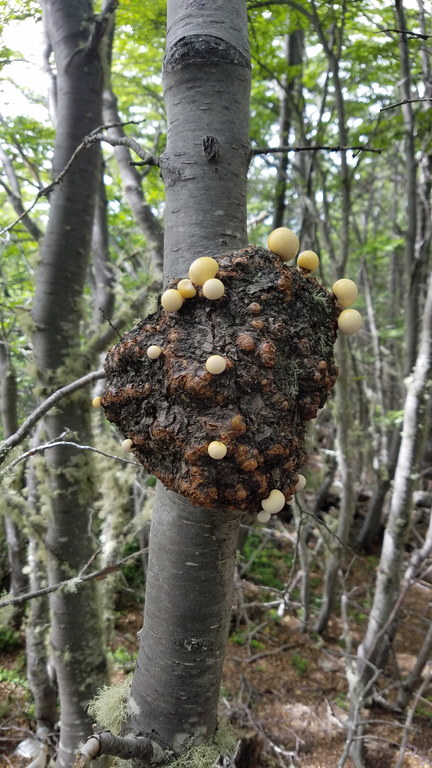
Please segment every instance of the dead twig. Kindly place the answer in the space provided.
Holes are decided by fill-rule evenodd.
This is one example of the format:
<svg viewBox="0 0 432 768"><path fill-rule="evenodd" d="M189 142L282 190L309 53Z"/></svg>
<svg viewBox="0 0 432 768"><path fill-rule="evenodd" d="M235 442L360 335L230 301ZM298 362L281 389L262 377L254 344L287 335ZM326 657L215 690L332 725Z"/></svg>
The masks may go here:
<svg viewBox="0 0 432 768"><path fill-rule="evenodd" d="M82 387L88 384L105 377L105 371L102 369L87 374L54 392L33 411L25 420L16 432L4 440L0 448L0 466L11 450L22 442L28 435L33 427L42 419L44 415L62 399Z"/></svg>
<svg viewBox="0 0 432 768"><path fill-rule="evenodd" d="M20 595L0 601L0 608L6 607L12 605L17 605L32 599L46 595L62 589L67 589L69 586L75 588L84 583L96 579L102 579L120 569L124 563L137 556L147 553L148 548L144 548L130 554L118 561L101 569L86 575L81 575L82 571L76 576L53 585ZM89 562L85 565L83 571L88 566L93 558L93 555Z"/></svg>
<svg viewBox="0 0 432 768"><path fill-rule="evenodd" d="M135 139L127 137L116 138L100 132L126 123L113 123L115 124L99 126L85 137L74 151L71 157L57 177L49 184L39 190L32 204L19 216L10 224L0 231L0 236L9 231L28 215L42 197L48 197L51 193L62 181L71 168L76 158L83 150L88 148L97 143L102 142L115 146L123 145L128 147L140 157L144 164L151 166L159 166L159 157L141 147Z"/></svg>

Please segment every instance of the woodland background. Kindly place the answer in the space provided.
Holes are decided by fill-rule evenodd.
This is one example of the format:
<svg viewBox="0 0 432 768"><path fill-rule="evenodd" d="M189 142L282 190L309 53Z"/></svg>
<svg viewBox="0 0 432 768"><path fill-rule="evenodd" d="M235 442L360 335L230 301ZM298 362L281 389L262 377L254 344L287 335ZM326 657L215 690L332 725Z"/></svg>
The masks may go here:
<svg viewBox="0 0 432 768"><path fill-rule="evenodd" d="M432 13L423 0L383 4L377 0L248 2L247 6L252 62L250 137L252 153L248 181L248 242L264 246L270 230L284 224L299 234L302 250L312 248L320 255L319 279L328 289L343 274L358 282L364 328L335 348L341 372L336 392L310 427L307 487L285 513L266 527L244 520L221 708L242 740L235 765L258 766L291 765L432 765L432 751L426 735L432 719L431 649L432 487L432 378L431 177ZM46 98L18 73L26 66L27 49L19 44L20 29L43 28L44 3L1 1L0 63L4 105L0 117L1 284L0 322L1 427L3 440L0 550L1 612L1 765L26 765L29 760L11 753L29 730L39 736L33 752L41 767L56 754L59 678L62 709L75 713L79 726L70 743L90 730L92 720L83 707L108 680L120 681L133 666L146 572L146 550L156 480L119 451L120 435L90 403L101 390L101 366L106 349L141 316L153 309L162 285L164 190L160 175L148 159L165 151L166 125L161 77L166 27L165 2L94 3L98 19L93 38L104 41L102 121L96 126L77 119L74 142L53 158L54 138L62 133L64 116L56 112L57 71L48 34L39 58L50 91ZM52 334L40 332L46 317L44 288L52 278L41 270L53 232L47 228L53 189L50 185L68 165L73 151L88 137L60 185L71 184L64 220L79 202L85 222L92 157L103 151L96 206L91 228L91 260L75 275L68 249L80 248L77 221L60 247L62 264L77 289L69 299L51 294ZM85 376L85 383L65 402L61 393L29 423L25 421L51 394ZM61 503L77 512L67 524L77 552L62 553ZM11 614L10 598L68 581L48 597L16 601ZM53 616L65 612L67 630L53 624ZM18 30L11 47L10 28Z"/></svg>

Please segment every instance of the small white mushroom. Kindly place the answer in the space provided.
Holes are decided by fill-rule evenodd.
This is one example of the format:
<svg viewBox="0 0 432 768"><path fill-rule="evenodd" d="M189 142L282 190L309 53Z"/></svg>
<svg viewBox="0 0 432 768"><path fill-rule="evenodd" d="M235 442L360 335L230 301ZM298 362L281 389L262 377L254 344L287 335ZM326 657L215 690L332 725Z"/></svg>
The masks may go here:
<svg viewBox="0 0 432 768"><path fill-rule="evenodd" d="M300 474L298 474L298 480L294 490L296 492L300 491L304 489L306 485L306 479L304 475Z"/></svg>
<svg viewBox="0 0 432 768"><path fill-rule="evenodd" d="M257 520L262 523L267 523L271 518L271 513L266 511L264 509L257 513Z"/></svg>
<svg viewBox="0 0 432 768"><path fill-rule="evenodd" d="M202 288L203 294L207 299L214 300L221 298L225 292L225 287L222 281L216 278L212 278L205 281Z"/></svg>
<svg viewBox="0 0 432 768"><path fill-rule="evenodd" d="M342 311L338 319L338 326L341 331L344 335L353 335L361 329L363 325L363 319L360 313L357 310L349 308Z"/></svg>
<svg viewBox="0 0 432 768"><path fill-rule="evenodd" d="M133 442L130 438L126 438L128 439L123 440L120 447L123 452L131 452L133 446Z"/></svg>
<svg viewBox="0 0 432 768"><path fill-rule="evenodd" d="M102 405L102 398L99 396L97 396L93 398L92 402L92 406L95 408L100 408Z"/></svg>
<svg viewBox="0 0 432 768"><path fill-rule="evenodd" d="M168 312L174 312L180 309L184 302L184 299L181 295L178 290L174 289L168 289L161 295L161 304L164 309Z"/></svg>
<svg viewBox="0 0 432 768"><path fill-rule="evenodd" d="M205 366L208 372L215 375L222 373L226 368L227 362L225 358L219 355L213 355L206 359Z"/></svg>
<svg viewBox="0 0 432 768"><path fill-rule="evenodd" d="M192 263L189 269L189 278L195 285L199 285L201 286L208 280L215 277L219 268L218 262L214 259L210 257L200 257Z"/></svg>
<svg viewBox="0 0 432 768"><path fill-rule="evenodd" d="M319 257L314 251L310 250L306 250L301 253L298 257L297 262L297 266L306 270L310 272L313 272L317 270L319 266Z"/></svg>
<svg viewBox="0 0 432 768"><path fill-rule="evenodd" d="M219 460L225 457L227 452L227 446L221 442L217 441L212 441L208 446L208 452L211 458Z"/></svg>
<svg viewBox="0 0 432 768"><path fill-rule="evenodd" d="M196 290L191 280L189 279L181 279L177 285L177 289L180 294L183 298L193 298L196 294Z"/></svg>
<svg viewBox="0 0 432 768"><path fill-rule="evenodd" d="M285 497L281 491L276 489L273 489L267 498L262 500L261 504L264 510L272 514L275 514L281 511L285 505L286 502Z"/></svg>
<svg viewBox="0 0 432 768"><path fill-rule="evenodd" d="M332 290L337 300L338 305L343 308L348 307L355 303L358 297L358 288L355 282L347 278L343 278L336 281L333 286Z"/></svg>
<svg viewBox="0 0 432 768"><path fill-rule="evenodd" d="M162 353L162 349L160 346L156 345L150 345L147 350L147 355L149 359L154 360L158 358L159 358Z"/></svg>

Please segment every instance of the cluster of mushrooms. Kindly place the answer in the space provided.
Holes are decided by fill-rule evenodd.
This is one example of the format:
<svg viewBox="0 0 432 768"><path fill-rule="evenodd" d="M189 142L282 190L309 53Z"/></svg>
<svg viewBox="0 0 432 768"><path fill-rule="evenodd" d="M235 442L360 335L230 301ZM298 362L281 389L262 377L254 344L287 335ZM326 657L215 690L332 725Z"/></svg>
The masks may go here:
<svg viewBox="0 0 432 768"><path fill-rule="evenodd" d="M218 276L220 265L216 259L204 256L197 259L191 264L187 278L183 278L168 287L161 296L160 303L161 307L167 315L175 315L190 300L198 295L210 302L216 302L225 296L226 286ZM344 278L336 281L332 288L333 299L337 306L337 326L344 335L352 335L362 327L362 318L359 312L351 307L358 298L358 288L352 280ZM299 238L287 227L279 227L268 236L268 249L285 263L295 258L299 249ZM274 487L260 501L261 508L257 513L257 520L262 523L267 523L273 515L281 511L289 499L280 488ZM232 367L232 362L226 354L220 354L216 348L205 360L205 371L213 377L219 377ZM307 277L319 268L319 259L316 253L307 249L298 255L296 265L299 271ZM223 439L210 439L206 446L207 455L216 462L222 462L227 455L227 446ZM112 416L112 404L116 399L116 395L108 395L94 398L92 403L94 407L105 406L108 418L124 429L124 425ZM145 351L148 361L157 361L167 351L160 344L150 343ZM307 483L303 474L295 473L290 486L292 493L303 489ZM127 437L122 444L122 451L131 451L138 447L138 441ZM257 460L249 458L249 463L252 473L257 466ZM167 481L162 473L160 479ZM255 328L260 327L255 320ZM256 308L261 306L255 301ZM249 306L253 308L253 301Z"/></svg>

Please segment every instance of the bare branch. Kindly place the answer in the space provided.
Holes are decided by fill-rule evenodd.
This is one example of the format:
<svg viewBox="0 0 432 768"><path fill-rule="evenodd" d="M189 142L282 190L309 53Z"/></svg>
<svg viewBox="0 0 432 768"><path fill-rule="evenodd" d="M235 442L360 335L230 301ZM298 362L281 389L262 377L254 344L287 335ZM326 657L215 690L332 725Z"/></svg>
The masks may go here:
<svg viewBox="0 0 432 768"><path fill-rule="evenodd" d="M84 137L82 141L74 151L70 159L56 178L48 185L39 190L32 204L15 220L9 225L0 231L0 235L9 231L26 216L29 214L41 197L48 197L55 187L59 185L72 166L76 158L81 151L88 148L94 144L100 142L104 142L114 146L122 145L127 146L139 156L147 165L154 166L158 166L160 161L157 156L143 149L136 140L125 136L121 139L112 138L99 131L104 130L105 126L100 126L88 135Z"/></svg>
<svg viewBox="0 0 432 768"><path fill-rule="evenodd" d="M423 102L427 102L432 104L432 99L427 97L423 98L420 98L406 99L382 108L381 107L380 112L395 108L402 105L407 104Z"/></svg>
<svg viewBox="0 0 432 768"><path fill-rule="evenodd" d="M20 604L29 600L46 595L71 586L75 589L81 584L96 579L102 579L111 574L117 571L122 567L124 563L137 556L147 553L147 548L144 548L130 554L116 562L103 568L86 575L79 574L79 575L63 581L51 586L46 587L0 601L0 609L7 606Z"/></svg>
<svg viewBox="0 0 432 768"><path fill-rule="evenodd" d="M60 446L71 447L81 450L94 452L105 457L113 459L122 463L131 464L135 466L141 466L138 462L111 454L103 451L93 446L80 444L72 441L61 440L59 439L31 449L22 454L6 466L8 471L21 462L27 460L38 453L42 453L48 449Z"/></svg>
<svg viewBox="0 0 432 768"><path fill-rule="evenodd" d="M34 239L38 240L42 237L42 232L33 220L29 217L24 209L19 182L12 162L5 150L0 145L0 161L2 164L9 183L10 187L4 182L0 180L0 184L5 190L11 204L17 215L21 217L24 225Z"/></svg>
<svg viewBox="0 0 432 768"><path fill-rule="evenodd" d="M383 150L382 148L372 148L363 145L353 146L336 146L313 145L309 146L291 146L269 147L257 147L251 149L251 156L266 154L272 154L292 152L313 151L343 152L348 151L358 152L360 151L381 154Z"/></svg>
<svg viewBox="0 0 432 768"><path fill-rule="evenodd" d="M385 28L381 31L388 32L395 32L400 34L404 34L412 37L419 38L425 40L427 40L432 37L432 35L423 34L410 31L406 29L389 28Z"/></svg>
<svg viewBox="0 0 432 768"><path fill-rule="evenodd" d="M55 405L66 396L74 392L82 387L99 379L104 378L106 372L102 369L90 373L61 388L53 393L28 416L17 431L3 442L0 448L0 466L10 451L24 440L30 432L33 426Z"/></svg>
<svg viewBox="0 0 432 768"><path fill-rule="evenodd" d="M167 752L156 742L147 737L130 736L126 737L120 737L116 736L109 731L98 731L91 735L87 740L79 749L76 756L73 768L84 768L94 759L103 754L117 756L126 759L135 758L140 760L140 764L144 765L157 764L166 761L167 756Z"/></svg>

